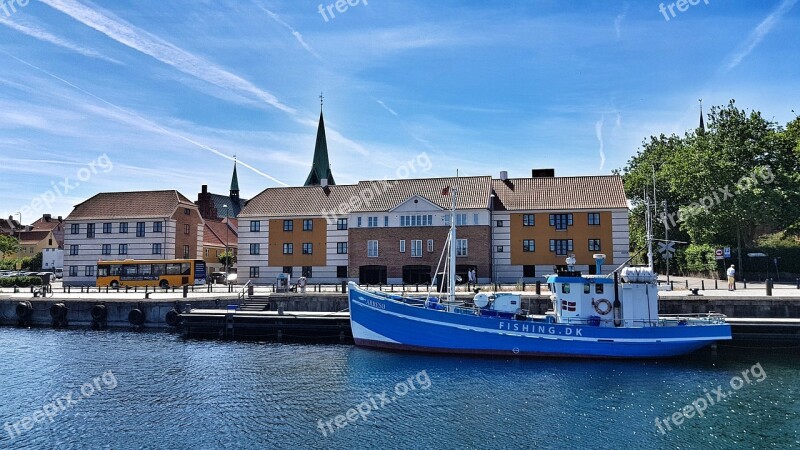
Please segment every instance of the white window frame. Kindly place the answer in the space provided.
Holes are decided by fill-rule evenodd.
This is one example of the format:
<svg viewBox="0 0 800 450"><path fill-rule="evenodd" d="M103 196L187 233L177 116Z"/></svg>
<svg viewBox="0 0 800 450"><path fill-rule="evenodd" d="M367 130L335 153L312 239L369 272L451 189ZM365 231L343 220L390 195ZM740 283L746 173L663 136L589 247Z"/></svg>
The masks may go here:
<svg viewBox="0 0 800 450"><path fill-rule="evenodd" d="M406 251L406 241L404 240L400 240L399 243L399 249L400 253L405 253Z"/></svg>
<svg viewBox="0 0 800 450"><path fill-rule="evenodd" d="M422 251L422 240L412 240L411 243L411 256L414 257L421 257L423 256Z"/></svg>
<svg viewBox="0 0 800 450"><path fill-rule="evenodd" d="M368 244L367 256L370 257L379 257L379 241L377 240L368 240L367 244Z"/></svg>
<svg viewBox="0 0 800 450"><path fill-rule="evenodd" d="M467 257L468 255L468 239L456 239L456 256L459 257Z"/></svg>

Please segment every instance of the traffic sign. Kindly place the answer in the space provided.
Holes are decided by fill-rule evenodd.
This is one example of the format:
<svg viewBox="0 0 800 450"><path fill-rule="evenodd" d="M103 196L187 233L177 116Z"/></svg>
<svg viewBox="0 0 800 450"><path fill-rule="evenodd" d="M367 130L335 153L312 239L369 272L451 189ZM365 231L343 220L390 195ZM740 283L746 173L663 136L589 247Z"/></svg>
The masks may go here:
<svg viewBox="0 0 800 450"><path fill-rule="evenodd" d="M716 249L715 252L715 258L716 260L720 260L724 259L723 254L723 249Z"/></svg>
<svg viewBox="0 0 800 450"><path fill-rule="evenodd" d="M658 247L659 245L659 251L665 259L671 259L675 251L674 247L674 242L659 242Z"/></svg>
<svg viewBox="0 0 800 450"><path fill-rule="evenodd" d="M731 256L731 251L730 247L724 247L724 257L726 258L730 258Z"/></svg>

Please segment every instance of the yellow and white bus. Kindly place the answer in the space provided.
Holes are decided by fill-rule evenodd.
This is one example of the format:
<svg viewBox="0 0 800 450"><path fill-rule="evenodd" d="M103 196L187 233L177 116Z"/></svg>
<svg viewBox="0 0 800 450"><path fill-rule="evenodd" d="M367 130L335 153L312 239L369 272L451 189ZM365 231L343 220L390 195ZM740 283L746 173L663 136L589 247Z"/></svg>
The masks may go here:
<svg viewBox="0 0 800 450"><path fill-rule="evenodd" d="M206 265L203 260L176 259L172 260L137 260L101 261L97 262L97 277L96 286L101 287L108 286L112 288L128 286L132 287L157 286L163 288L172 286L201 285L206 283Z"/></svg>

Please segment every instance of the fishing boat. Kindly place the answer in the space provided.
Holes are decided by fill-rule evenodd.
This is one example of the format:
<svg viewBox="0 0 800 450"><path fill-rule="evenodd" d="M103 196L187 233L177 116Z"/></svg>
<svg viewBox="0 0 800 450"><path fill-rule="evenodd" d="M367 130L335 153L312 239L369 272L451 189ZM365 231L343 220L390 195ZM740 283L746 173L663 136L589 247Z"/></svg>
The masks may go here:
<svg viewBox="0 0 800 450"><path fill-rule="evenodd" d="M731 339L731 329L723 314L659 315L657 275L652 268L623 265L606 275L586 275L574 270L575 259L572 254L566 259L567 269L546 277L553 307L543 315L533 315L523 309L521 294L508 292L476 293L471 299L459 301L455 295L456 243L455 196L458 189L452 189L450 230L440 264L444 263L446 277L442 277L436 293L429 292L423 296L412 297L361 288L353 282L348 284L350 319L355 344L359 346L409 351L464 354L591 358L664 358L687 354L718 341ZM594 259L599 274L606 257L598 253Z"/></svg>

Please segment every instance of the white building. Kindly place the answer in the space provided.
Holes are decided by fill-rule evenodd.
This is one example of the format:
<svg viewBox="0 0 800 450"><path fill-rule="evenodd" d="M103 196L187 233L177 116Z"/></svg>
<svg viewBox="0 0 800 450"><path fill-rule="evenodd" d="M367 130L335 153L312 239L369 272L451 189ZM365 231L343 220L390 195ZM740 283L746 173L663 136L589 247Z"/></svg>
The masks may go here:
<svg viewBox="0 0 800 450"><path fill-rule="evenodd" d="M204 222L199 213L198 208L193 202L175 190L130 192L100 193L78 205L65 220L64 268L64 285L93 285L96 281L96 263L101 260L150 259L202 259Z"/></svg>

